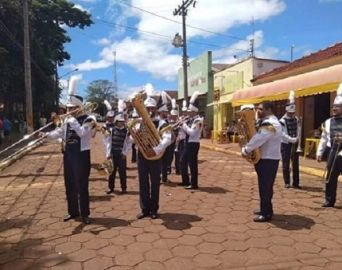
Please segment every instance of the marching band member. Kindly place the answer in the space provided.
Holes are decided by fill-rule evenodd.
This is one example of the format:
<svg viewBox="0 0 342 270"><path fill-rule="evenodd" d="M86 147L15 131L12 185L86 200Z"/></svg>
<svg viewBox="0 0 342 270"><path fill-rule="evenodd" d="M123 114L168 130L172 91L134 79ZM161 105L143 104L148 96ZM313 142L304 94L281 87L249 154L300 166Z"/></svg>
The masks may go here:
<svg viewBox="0 0 342 270"><path fill-rule="evenodd" d="M274 104L266 101L258 105L257 112L258 118L262 121L259 121L259 127L257 132L251 139L242 149L242 155L246 156L254 150L260 147L261 154L261 158L255 166L258 178L259 193L260 199L260 211L254 211L258 215L254 219L255 222L264 222L268 221L272 218L273 214L272 200L273 194L273 186L278 168L280 157L281 159L281 154L280 147L281 149L282 130L281 125L278 120L273 114Z"/></svg>
<svg viewBox="0 0 342 270"><path fill-rule="evenodd" d="M137 217L139 219L146 217L150 215L152 219L158 218L159 201L160 183L161 159L153 160L148 160L138 151L138 167L139 189L140 201L141 213L138 214ZM154 90L152 84L146 84L145 90L147 94L147 99L143 102L156 128L159 130L163 128L163 121L159 121L156 114L156 100L152 98L152 95ZM171 132L165 132L160 136L162 136L160 144L153 149L157 155L161 153L171 142Z"/></svg>
<svg viewBox="0 0 342 270"><path fill-rule="evenodd" d="M81 215L83 223L88 224L90 223L89 214L90 216L89 203L89 185L90 163L90 142L92 134L92 129L94 129L96 124L96 118L92 116L82 113L83 105L83 98L75 94L75 85L77 78L72 76L70 80L68 103L66 104L68 113L80 109L77 113L69 115L64 121L63 125L46 134L48 139L54 139L63 138L65 145L65 149L63 157L64 167L64 176L68 209L68 213L64 218L64 222L80 216Z"/></svg>
<svg viewBox="0 0 342 270"><path fill-rule="evenodd" d="M185 189L198 189L198 154L200 146L200 139L203 126L203 118L199 116L198 111L199 103L197 99L199 92L195 91L191 97L189 106L188 110L188 114L192 119L188 124L183 122L182 129L186 134L186 138L185 147L181 163L182 184L186 185ZM188 166L190 167L191 177L191 183L188 174Z"/></svg>
<svg viewBox="0 0 342 270"><path fill-rule="evenodd" d="M158 102L157 106L158 110L159 118L160 123L158 124L163 126L163 128L170 126L168 118L169 116L168 106L168 101L169 97L165 91L161 91L161 97ZM167 179L168 170L169 166L169 161L173 155L174 147L173 143L171 143L165 150L164 154L162 158L161 171L161 181L164 183L169 182L171 181Z"/></svg>
<svg viewBox="0 0 342 270"><path fill-rule="evenodd" d="M125 125L124 110L126 106L123 100L119 100L118 105L118 114L114 117L114 112L111 110L107 112L108 123L106 123L106 128L108 132L109 136L108 135L104 137L104 141L106 152L106 158L112 161L113 165L113 172L109 175L108 180L108 188L106 192L108 194L114 193L115 184L115 180L117 169L119 173L121 189L121 194L125 194L127 190L126 156L131 146L128 135L128 131Z"/></svg>
<svg viewBox="0 0 342 270"><path fill-rule="evenodd" d="M178 131L177 137L176 140L175 159L175 162L176 174L181 174L181 169L182 159L184 155L184 153L186 134L185 132L181 127L177 129ZM182 113L184 114L180 117L183 119L187 116L187 105L186 100L183 100L182 109ZM183 179L182 177L182 182L178 185L185 186L189 185L189 183L183 183Z"/></svg>
<svg viewBox="0 0 342 270"><path fill-rule="evenodd" d="M325 201L321 207L334 207L336 200L337 183L339 175L341 175L342 171L342 82L337 91L337 95L334 101L332 109L332 117L325 121L324 126L319 145L317 151L317 161L321 163L323 154L327 147L329 153L329 157L327 161L327 173L326 178L325 197Z"/></svg>
<svg viewBox="0 0 342 270"><path fill-rule="evenodd" d="M137 152L136 147L134 143L132 143L132 150L131 163L135 163L137 158ZM131 116L133 120L134 119L135 119L139 117L139 115L137 113L135 108L134 108Z"/></svg>
<svg viewBox="0 0 342 270"><path fill-rule="evenodd" d="M293 179L292 186L294 188L300 189L299 178L299 153L295 150L297 150L297 146L300 142L298 138L298 123L300 120L295 116L296 108L294 99L296 94L291 90L288 101L285 108L286 112L284 116L280 120L283 130L283 136L281 146L282 163L284 183L286 188L290 188L290 162L292 162L292 175Z"/></svg>
<svg viewBox="0 0 342 270"><path fill-rule="evenodd" d="M173 143L169 146L170 150L169 158L167 168L168 166L167 173L170 174L171 174L172 170L172 166L173 158L174 154L176 157L176 142L178 135L178 128L176 127L174 127L172 131L173 135L172 142ZM175 125L177 123L179 114L177 108L176 99L171 99L171 104L172 108L170 112L169 118L169 122L171 126ZM178 168L176 163L175 161L176 171L177 174L177 168L178 170L178 175L179 173L179 166Z"/></svg>

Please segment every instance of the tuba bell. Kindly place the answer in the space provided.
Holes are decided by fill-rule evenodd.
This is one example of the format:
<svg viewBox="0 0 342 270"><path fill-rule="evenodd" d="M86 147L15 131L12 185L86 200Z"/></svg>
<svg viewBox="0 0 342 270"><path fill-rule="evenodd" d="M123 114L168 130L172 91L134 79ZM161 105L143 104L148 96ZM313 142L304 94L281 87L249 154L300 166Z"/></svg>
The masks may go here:
<svg viewBox="0 0 342 270"><path fill-rule="evenodd" d="M163 150L158 156L152 148L158 146L161 140L160 132L156 128L153 123L143 103L143 93L138 93L133 97L131 101L132 105L141 118L133 119L127 123L127 128L128 126L129 131L143 156L148 160L155 160L159 159L163 156L164 152Z"/></svg>
<svg viewBox="0 0 342 270"><path fill-rule="evenodd" d="M240 112L240 117L238 121L237 122L237 131L239 138L239 143L241 147L244 147L256 133L256 129L255 112L253 109L247 108ZM257 164L259 161L261 157L260 149L258 148L254 150L249 154L250 155L244 157L248 160L247 161L253 164Z"/></svg>

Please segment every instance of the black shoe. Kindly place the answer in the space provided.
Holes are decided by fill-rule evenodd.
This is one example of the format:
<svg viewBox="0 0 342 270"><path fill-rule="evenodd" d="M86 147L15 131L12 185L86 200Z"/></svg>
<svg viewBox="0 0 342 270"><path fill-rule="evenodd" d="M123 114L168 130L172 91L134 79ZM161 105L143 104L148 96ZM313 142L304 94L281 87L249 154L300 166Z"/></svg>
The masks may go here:
<svg viewBox="0 0 342 270"><path fill-rule="evenodd" d="M192 189L190 190L198 189L198 187L196 186L188 185L190 186L186 186L185 189Z"/></svg>
<svg viewBox="0 0 342 270"><path fill-rule="evenodd" d="M323 203L322 206L323 207L327 208L328 207L334 207L334 203L328 202L327 201Z"/></svg>
<svg viewBox="0 0 342 270"><path fill-rule="evenodd" d="M107 189L106 192L106 194L109 194L114 193L114 189Z"/></svg>
<svg viewBox="0 0 342 270"><path fill-rule="evenodd" d="M122 189L121 194L126 194L127 192L127 190L126 189Z"/></svg>
<svg viewBox="0 0 342 270"><path fill-rule="evenodd" d="M153 219L157 219L159 217L157 213L151 213L151 218Z"/></svg>
<svg viewBox="0 0 342 270"><path fill-rule="evenodd" d="M72 219L74 219L80 216L78 215L73 215L67 214L63 219L64 222L68 221Z"/></svg>
<svg viewBox="0 0 342 270"><path fill-rule="evenodd" d="M292 188L297 189L301 189L303 188L299 185L292 185Z"/></svg>
<svg viewBox="0 0 342 270"><path fill-rule="evenodd" d="M82 222L87 225L91 223L91 221L89 217L82 217Z"/></svg>
<svg viewBox="0 0 342 270"><path fill-rule="evenodd" d="M149 214L141 212L142 213L139 213L136 217L137 219L141 219L146 217L150 215Z"/></svg>
<svg viewBox="0 0 342 270"><path fill-rule="evenodd" d="M259 215L252 220L255 222L266 222L270 220L271 220L271 216L267 216Z"/></svg>
<svg viewBox="0 0 342 270"><path fill-rule="evenodd" d="M290 188L290 184L285 184L285 188Z"/></svg>

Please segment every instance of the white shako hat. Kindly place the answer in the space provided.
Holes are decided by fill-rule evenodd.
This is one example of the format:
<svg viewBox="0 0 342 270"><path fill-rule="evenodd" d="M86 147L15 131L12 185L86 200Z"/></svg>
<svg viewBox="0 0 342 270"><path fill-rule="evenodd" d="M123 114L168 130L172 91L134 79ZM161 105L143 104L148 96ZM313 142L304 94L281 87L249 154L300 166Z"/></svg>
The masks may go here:
<svg viewBox="0 0 342 270"><path fill-rule="evenodd" d="M178 112L176 101L177 100L173 98L172 100L171 98L171 102L172 108L170 114L174 116L178 116L179 113Z"/></svg>
<svg viewBox="0 0 342 270"><path fill-rule="evenodd" d="M242 111L248 109L254 110L255 108L256 107L252 104L245 104L240 107L240 111Z"/></svg>
<svg viewBox="0 0 342 270"><path fill-rule="evenodd" d="M106 117L114 117L115 114L113 110L112 111L112 107L108 100L104 100L104 102L103 102L105 105L107 110Z"/></svg>
<svg viewBox="0 0 342 270"><path fill-rule="evenodd" d="M160 99L158 101L157 106L158 112L168 112L168 101L171 100L171 96L170 98L169 95L164 91L162 91L160 95Z"/></svg>
<svg viewBox="0 0 342 270"><path fill-rule="evenodd" d="M190 111L197 112L199 111L199 102L197 98L200 94L200 92L199 91L195 91L192 95L190 99L189 106L188 110Z"/></svg>
<svg viewBox="0 0 342 270"><path fill-rule="evenodd" d="M152 97L154 90L153 85L151 83L147 83L144 89L146 93L147 97L144 102L145 107L156 107L157 103L155 99Z"/></svg>
<svg viewBox="0 0 342 270"><path fill-rule="evenodd" d="M187 110L187 101L185 100L183 100L182 107L182 112L186 112Z"/></svg>
<svg viewBox="0 0 342 270"><path fill-rule="evenodd" d="M73 107L77 106L82 107L83 105L83 99L81 96L77 95L76 94L76 82L78 81L78 77L72 75L69 81L68 94L68 99L66 105L66 107Z"/></svg>
<svg viewBox="0 0 342 270"><path fill-rule="evenodd" d="M291 90L289 94L289 97L285 107L286 112L293 113L296 111L295 98L295 91Z"/></svg>
<svg viewBox="0 0 342 270"><path fill-rule="evenodd" d="M337 96L335 97L333 105L342 105L342 82L341 82L337 90Z"/></svg>
<svg viewBox="0 0 342 270"><path fill-rule="evenodd" d="M115 117L114 122L119 121L125 121L124 112L124 111L126 108L126 103L124 101L120 99L118 102L118 112L116 116Z"/></svg>

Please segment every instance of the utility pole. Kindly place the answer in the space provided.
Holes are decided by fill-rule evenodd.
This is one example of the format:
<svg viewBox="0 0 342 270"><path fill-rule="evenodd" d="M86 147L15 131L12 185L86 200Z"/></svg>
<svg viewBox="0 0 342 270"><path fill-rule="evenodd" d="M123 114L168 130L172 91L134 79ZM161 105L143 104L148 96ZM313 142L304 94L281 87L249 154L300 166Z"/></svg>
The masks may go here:
<svg viewBox="0 0 342 270"><path fill-rule="evenodd" d="M250 42L250 56L253 57L254 57L254 39L251 39Z"/></svg>
<svg viewBox="0 0 342 270"><path fill-rule="evenodd" d="M291 45L291 62L293 62L293 54L295 45Z"/></svg>
<svg viewBox="0 0 342 270"><path fill-rule="evenodd" d="M26 115L27 131L29 134L33 132L33 120L32 99L31 76L31 71L30 50L29 27L28 3L28 0L23 0L23 10L24 32L24 74L25 80L26 102Z"/></svg>
<svg viewBox="0 0 342 270"><path fill-rule="evenodd" d="M186 28L186 17L188 9L189 6L193 4L193 7L195 7L196 1L194 0L185 0L187 1L182 0L182 5L175 9L173 13L174 16L178 15L182 16L182 30L183 40L182 44L183 50L183 58L182 56L183 64L183 72L184 96L184 100L188 100L188 76L187 72L188 64L187 47Z"/></svg>

